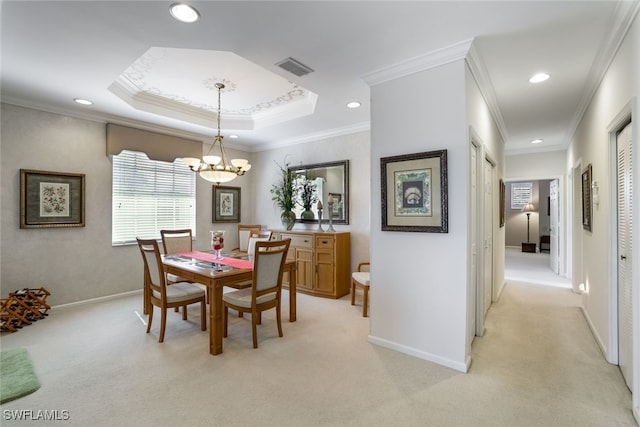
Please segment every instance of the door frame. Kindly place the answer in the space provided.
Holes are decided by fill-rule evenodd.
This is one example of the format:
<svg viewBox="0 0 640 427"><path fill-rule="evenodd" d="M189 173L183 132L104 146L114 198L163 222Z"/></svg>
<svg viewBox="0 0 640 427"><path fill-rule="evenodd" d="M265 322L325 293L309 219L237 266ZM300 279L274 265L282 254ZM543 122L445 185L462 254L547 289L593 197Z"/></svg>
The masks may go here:
<svg viewBox="0 0 640 427"><path fill-rule="evenodd" d="M640 331L640 257L636 255L640 253L640 164L639 133L638 100L634 97L614 118L607 127L609 141L609 171L608 178L609 202L610 206L617 206L617 134L630 120L632 124L632 158L634 186L631 197L633 209L632 218L632 226L633 232L631 238L632 251L635 256L632 257L632 296L633 325L634 331ZM609 215L609 287L608 291L609 305L609 338L607 343L606 356L608 362L617 365L619 361L618 316L618 267L617 252L618 244L617 221L617 210L615 215ZM633 412L636 420L640 420L640 334L634 333L632 339L632 362L633 366L632 391L632 400Z"/></svg>

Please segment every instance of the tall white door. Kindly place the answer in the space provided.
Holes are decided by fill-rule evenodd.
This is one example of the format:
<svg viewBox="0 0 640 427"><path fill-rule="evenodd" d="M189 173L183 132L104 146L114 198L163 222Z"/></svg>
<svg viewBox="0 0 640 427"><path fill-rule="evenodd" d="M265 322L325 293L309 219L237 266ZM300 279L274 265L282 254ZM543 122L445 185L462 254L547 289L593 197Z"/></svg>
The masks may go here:
<svg viewBox="0 0 640 427"><path fill-rule="evenodd" d="M631 199L633 185L632 145L631 141L632 137L631 124L629 124L617 135L617 185L618 213L617 217L618 225L618 337L619 366L628 386L632 390L632 342L633 332L632 309L632 212L633 208Z"/></svg>
<svg viewBox="0 0 640 427"><path fill-rule="evenodd" d="M559 275L559 205L558 179L550 180L550 257L550 269Z"/></svg>
<svg viewBox="0 0 640 427"><path fill-rule="evenodd" d="M484 314L485 316L491 304L493 288L493 231L494 215L493 166L488 160L485 160L484 171L484 253Z"/></svg>

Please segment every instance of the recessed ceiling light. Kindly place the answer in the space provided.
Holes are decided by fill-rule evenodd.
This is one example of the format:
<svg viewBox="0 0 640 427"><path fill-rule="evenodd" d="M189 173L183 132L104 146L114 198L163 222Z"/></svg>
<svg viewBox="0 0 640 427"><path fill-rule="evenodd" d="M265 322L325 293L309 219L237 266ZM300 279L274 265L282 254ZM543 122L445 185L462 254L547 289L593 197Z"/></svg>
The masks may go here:
<svg viewBox="0 0 640 427"><path fill-rule="evenodd" d="M544 139L536 139L529 141L533 144L538 144L544 141L542 140Z"/></svg>
<svg viewBox="0 0 640 427"><path fill-rule="evenodd" d="M228 138L233 139L237 139L240 137L237 135L233 134L228 136L230 137Z"/></svg>
<svg viewBox="0 0 640 427"><path fill-rule="evenodd" d="M88 100L77 98L75 98L74 101L75 102L79 104L86 105L91 105L94 103Z"/></svg>
<svg viewBox="0 0 640 427"><path fill-rule="evenodd" d="M352 101L352 102L347 103L347 107L350 108L357 108L361 106L361 103L356 101Z"/></svg>
<svg viewBox="0 0 640 427"><path fill-rule="evenodd" d="M192 23L198 20L200 15L196 9L191 6L187 4L181 3L175 3L170 6L170 12L173 17L178 20L182 22L188 23Z"/></svg>
<svg viewBox="0 0 640 427"><path fill-rule="evenodd" d="M550 75L546 73L537 73L529 79L529 82L532 83L537 83L545 81L550 78Z"/></svg>

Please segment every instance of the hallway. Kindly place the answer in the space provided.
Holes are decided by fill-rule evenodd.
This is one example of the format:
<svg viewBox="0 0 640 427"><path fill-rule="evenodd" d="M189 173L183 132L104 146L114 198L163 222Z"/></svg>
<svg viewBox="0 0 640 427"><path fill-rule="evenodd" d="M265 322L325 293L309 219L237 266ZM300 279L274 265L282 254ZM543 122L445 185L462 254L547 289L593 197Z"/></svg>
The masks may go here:
<svg viewBox="0 0 640 427"><path fill-rule="evenodd" d="M550 255L547 253L529 253L521 252L520 248L512 247L505 247L505 282L514 281L565 288L571 289L571 280L567 278L555 274L550 267Z"/></svg>

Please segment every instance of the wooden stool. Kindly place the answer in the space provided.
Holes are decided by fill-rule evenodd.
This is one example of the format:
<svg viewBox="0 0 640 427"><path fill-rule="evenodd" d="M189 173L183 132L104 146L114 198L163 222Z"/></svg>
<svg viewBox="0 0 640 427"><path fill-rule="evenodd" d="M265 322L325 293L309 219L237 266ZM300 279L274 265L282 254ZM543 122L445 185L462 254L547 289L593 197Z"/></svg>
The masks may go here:
<svg viewBox="0 0 640 427"><path fill-rule="evenodd" d="M368 297L370 285L370 271L362 271L363 266L369 266L370 262L365 262L358 265L358 271L352 273L351 305L355 305L355 298L356 288L359 288L363 290L363 317L368 317Z"/></svg>

